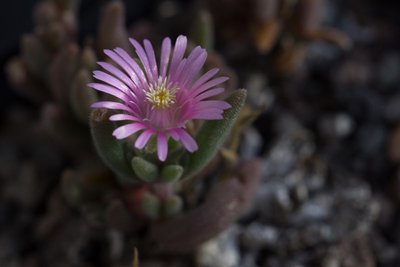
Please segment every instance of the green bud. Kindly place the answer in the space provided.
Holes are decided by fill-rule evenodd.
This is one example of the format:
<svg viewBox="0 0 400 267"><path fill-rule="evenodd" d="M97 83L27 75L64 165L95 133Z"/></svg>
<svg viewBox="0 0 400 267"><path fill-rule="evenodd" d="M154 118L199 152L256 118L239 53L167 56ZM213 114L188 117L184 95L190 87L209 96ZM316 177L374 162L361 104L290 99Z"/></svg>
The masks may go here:
<svg viewBox="0 0 400 267"><path fill-rule="evenodd" d="M131 165L133 170L138 177L142 180L146 182L152 182L156 180L158 176L158 167L154 164L140 157L133 157L131 161Z"/></svg>
<svg viewBox="0 0 400 267"><path fill-rule="evenodd" d="M160 201L155 195L147 192L142 195L141 202L141 206L143 214L152 219L156 219L159 218L160 214L160 210L161 206Z"/></svg>
<svg viewBox="0 0 400 267"><path fill-rule="evenodd" d="M183 167L179 165L168 165L164 167L161 172L161 178L163 182L174 182L180 179L183 173Z"/></svg>
<svg viewBox="0 0 400 267"><path fill-rule="evenodd" d="M170 217L175 215L181 212L183 208L183 202L180 196L175 195L165 200L167 201L163 203L163 212L165 216Z"/></svg>

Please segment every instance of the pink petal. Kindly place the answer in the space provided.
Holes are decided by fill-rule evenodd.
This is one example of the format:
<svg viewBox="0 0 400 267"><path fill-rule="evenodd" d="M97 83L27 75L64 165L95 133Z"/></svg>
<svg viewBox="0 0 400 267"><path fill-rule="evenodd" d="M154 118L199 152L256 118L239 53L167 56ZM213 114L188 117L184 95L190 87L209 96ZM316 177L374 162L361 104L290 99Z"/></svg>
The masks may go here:
<svg viewBox="0 0 400 267"><path fill-rule="evenodd" d="M88 86L96 90L109 94L118 98L124 101L128 101L129 99L129 97L123 92L111 86L103 85L105 84L93 83L89 83Z"/></svg>
<svg viewBox="0 0 400 267"><path fill-rule="evenodd" d="M213 68L201 76L192 86L193 89L195 89L200 86L202 85L210 79L217 73L218 73L219 69L217 68Z"/></svg>
<svg viewBox="0 0 400 267"><path fill-rule="evenodd" d="M196 110L201 110L211 108L221 109L221 110L230 108L231 106L231 105L224 101L218 100L205 100L207 101L202 101L196 104L195 109Z"/></svg>
<svg viewBox="0 0 400 267"><path fill-rule="evenodd" d="M150 42L146 39L145 41L144 39L144 45L145 49L149 62L151 70L153 75L153 79L156 80L158 77L158 72L156 60L154 50Z"/></svg>
<svg viewBox="0 0 400 267"><path fill-rule="evenodd" d="M218 95L224 92L224 88L213 88L195 97L194 100L199 101L206 99L213 96Z"/></svg>
<svg viewBox="0 0 400 267"><path fill-rule="evenodd" d="M205 52L205 49L204 49L199 46L198 46L194 48L191 52L187 58L189 62L191 62L198 58L201 55Z"/></svg>
<svg viewBox="0 0 400 267"><path fill-rule="evenodd" d="M179 77L182 72L183 71L187 61L187 59L183 59L180 63L178 67L174 73L170 74L170 82L172 82L173 83L178 81L179 79Z"/></svg>
<svg viewBox="0 0 400 267"><path fill-rule="evenodd" d="M161 161L165 161L166 157L167 157L168 149L168 144L167 139L164 133L158 133L157 136L158 136L157 141L157 149L158 157Z"/></svg>
<svg viewBox="0 0 400 267"><path fill-rule="evenodd" d="M125 120L134 121L140 121L140 119L134 116L127 114L116 114L111 116L110 115L109 120L114 121L121 121Z"/></svg>
<svg viewBox="0 0 400 267"><path fill-rule="evenodd" d="M160 74L163 78L166 76L168 63L169 63L171 48L171 42L170 38L165 38L163 41L161 50L160 65Z"/></svg>
<svg viewBox="0 0 400 267"><path fill-rule="evenodd" d="M179 35L175 43L175 45L172 57L170 68L170 74L173 74L180 63L184 55L185 50L186 50L187 43L187 39L185 36Z"/></svg>
<svg viewBox="0 0 400 267"><path fill-rule="evenodd" d="M131 68L139 79L143 85L147 84L147 80L145 75L144 75L143 71L135 61L126 51L121 48L116 48L115 51Z"/></svg>
<svg viewBox="0 0 400 267"><path fill-rule="evenodd" d="M149 61L145 52L143 48L135 39L131 38L129 40L134 47L135 47L135 51L139 58L145 70L148 80L148 81L154 79L149 62Z"/></svg>
<svg viewBox="0 0 400 267"><path fill-rule="evenodd" d="M198 146L196 142L191 135L188 134L185 130L181 129L176 129L177 132L180 138L180 140L183 145L189 152L193 152L197 150L198 148Z"/></svg>
<svg viewBox="0 0 400 267"><path fill-rule="evenodd" d="M138 123L132 123L130 124L129 124L121 126L114 130L113 135L118 139L123 139L130 136L139 131L146 128L146 126L142 124Z"/></svg>
<svg viewBox="0 0 400 267"><path fill-rule="evenodd" d="M109 50L104 50L104 53L112 59L120 66L121 66L124 71L129 75L133 82L137 85L139 85L139 79L137 75L125 60L119 55L113 51Z"/></svg>
<svg viewBox="0 0 400 267"><path fill-rule="evenodd" d="M99 101L101 102L96 102L90 106L93 108L103 108L120 110L124 110L130 112L132 112L131 108L128 107L128 106L121 103L109 101Z"/></svg>
<svg viewBox="0 0 400 267"><path fill-rule="evenodd" d="M201 54L193 61L192 62L191 66L188 66L185 72L182 76L183 82L183 84L185 84L192 80L195 75L200 71L203 66L205 62L207 57L207 54L204 49Z"/></svg>
<svg viewBox="0 0 400 267"><path fill-rule="evenodd" d="M207 54L205 50L199 46L196 46L191 52L187 58L187 63L188 61L187 67L185 71L185 74L187 74L187 73L193 65L196 60L198 60L198 58L204 56L204 54Z"/></svg>
<svg viewBox="0 0 400 267"><path fill-rule="evenodd" d="M120 70L114 66L106 62L98 62L98 64L115 76L121 80L127 85L131 87L135 86L134 85L131 79L124 73Z"/></svg>
<svg viewBox="0 0 400 267"><path fill-rule="evenodd" d="M215 86L224 82L230 78L226 77L219 77L214 79L213 79L198 87L197 88L193 87L193 89L190 93L191 96L195 96L200 94L205 91Z"/></svg>
<svg viewBox="0 0 400 267"><path fill-rule="evenodd" d="M191 118L192 119L213 120L218 120L223 119L222 113L220 110L216 109L210 109L208 110L203 110L195 111Z"/></svg>
<svg viewBox="0 0 400 267"><path fill-rule="evenodd" d="M139 149L143 149L146 145L151 137L153 135L154 131L150 129L147 130L140 134L135 143L135 147Z"/></svg>
<svg viewBox="0 0 400 267"><path fill-rule="evenodd" d="M171 130L168 132L175 141L179 141L180 137L178 133L177 134L176 129L172 129L174 130Z"/></svg>
<svg viewBox="0 0 400 267"><path fill-rule="evenodd" d="M119 89L125 92L129 92L129 88L123 83L119 80L112 76L102 71L93 71L94 77L95 78L102 81Z"/></svg>

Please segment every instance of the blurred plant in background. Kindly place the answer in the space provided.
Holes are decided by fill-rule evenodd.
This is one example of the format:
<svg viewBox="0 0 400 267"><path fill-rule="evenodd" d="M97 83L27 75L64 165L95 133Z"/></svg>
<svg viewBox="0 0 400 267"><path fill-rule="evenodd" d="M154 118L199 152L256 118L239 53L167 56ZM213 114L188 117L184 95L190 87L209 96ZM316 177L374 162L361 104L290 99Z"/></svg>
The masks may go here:
<svg viewBox="0 0 400 267"><path fill-rule="evenodd" d="M179 128L159 135L171 135L176 141L180 140L191 153L184 152L177 143L155 147L153 140L147 140L149 144L142 151L132 148L134 139L130 137L127 142L120 142L112 136L115 126L108 118L112 113L101 109L93 111L89 117L90 105L102 97L88 88L88 84L97 89L104 89L104 85L92 83L91 71L96 68L97 58L102 58L102 49L118 47L124 51L132 51L124 21L124 7L122 2L114 1L105 6L99 24L97 39L86 38L81 49L76 38L77 25L76 16L78 1L40 1L35 11L36 32L24 36L21 43L21 55L10 62L7 69L10 79L19 92L42 108L41 121L48 134L63 147L74 163L74 168L64 171L62 179L62 189L67 200L80 211L93 227L103 227L107 224L127 234L142 236L138 246L149 252L191 250L223 229L238 217L249 204L257 179L257 168L251 171L252 177L245 173L215 184L211 193L207 193L208 187L195 192L196 184L202 184L212 172L222 177L232 176L231 171L239 166L236 159L227 169L220 160L213 159L229 134L246 98L246 92L242 90L235 91L227 100L229 104L222 101L204 101L188 110L188 118L178 123L183 126L191 117L202 119L211 118L224 120L190 125L190 131L197 134L194 140ZM180 66L177 70L195 76L206 61L206 52L198 47L186 67L180 63L178 56L172 57L171 68ZM227 79L219 78L209 81L215 73L215 68L204 75L194 98L184 105L190 105L194 101L201 101L215 95L211 89ZM114 172L115 176L97 161L89 137L89 120L92 135L96 149L108 167ZM155 162L154 153L158 151L158 158L164 161L167 156L166 147L170 145L167 162ZM106 62L98 63L115 74L115 67ZM106 82L112 79L104 80L105 73L94 72L96 77ZM186 45L176 47L178 54L184 55ZM167 218L183 212L186 213L173 220L163 221ZM210 108L201 112L200 106L209 103ZM176 92L176 101L182 101L181 92ZM242 127L238 125L233 128L237 136ZM171 86L184 86L177 79ZM221 109L213 115L215 109L217 102ZM219 60L211 65L218 66L223 61ZM139 53L142 64L146 67L146 63ZM196 58L200 50L201 62ZM222 92L221 88L216 88L218 94ZM230 151L234 154L236 148L232 147ZM109 55L113 56L111 50L106 50ZM154 90L161 86L154 84ZM230 108L221 116L224 109ZM173 73L167 80L174 78ZM253 166L257 163L247 163ZM203 202L204 194L207 200ZM233 208L229 203L235 203ZM202 38L201 33L196 37Z"/></svg>
<svg viewBox="0 0 400 267"><path fill-rule="evenodd" d="M270 54L269 66L276 74L285 76L290 75L297 71L303 65L307 53L307 49L310 43L320 41L330 42L344 49L349 49L352 44L350 38L338 30L321 25L321 17L324 13L324 0L273 0L227 1L211 1L204 0L204 6L210 11L217 30L217 34L226 44L239 47L252 51L256 49L259 54Z"/></svg>

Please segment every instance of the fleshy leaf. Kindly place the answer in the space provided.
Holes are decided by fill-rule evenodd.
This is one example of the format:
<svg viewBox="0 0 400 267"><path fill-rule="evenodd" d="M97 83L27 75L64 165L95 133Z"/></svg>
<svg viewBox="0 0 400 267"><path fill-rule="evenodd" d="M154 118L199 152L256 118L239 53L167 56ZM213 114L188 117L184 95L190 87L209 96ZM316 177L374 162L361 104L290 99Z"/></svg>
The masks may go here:
<svg viewBox="0 0 400 267"><path fill-rule="evenodd" d="M97 101L97 96L94 90L90 90L87 85L91 80L90 75L86 69L81 69L76 76L71 89L69 97L72 110L79 121L85 124L89 123L88 122L88 118L90 113L90 103Z"/></svg>
<svg viewBox="0 0 400 267"><path fill-rule="evenodd" d="M81 125L58 105L54 103L48 103L43 107L42 111L41 118L43 125L49 134L56 140L65 146L68 150L85 149L89 148L90 137L88 133L86 128Z"/></svg>
<svg viewBox="0 0 400 267"><path fill-rule="evenodd" d="M154 164L140 157L133 157L131 162L132 168L137 176L142 180L146 182L152 182L156 180L158 176L158 167Z"/></svg>
<svg viewBox="0 0 400 267"><path fill-rule="evenodd" d="M159 217L160 213L160 209L161 205L160 201L154 194L148 193L144 193L141 200L141 204L142 212L148 217L152 219L156 219Z"/></svg>
<svg viewBox="0 0 400 267"><path fill-rule="evenodd" d="M228 109L224 112L222 120L214 120L205 122L199 131L196 137L196 141L199 147L197 151L192 154L189 154L187 163L185 167L185 172L184 177L187 178L193 176L204 168L212 159L223 144L226 139L244 104L246 99L247 93L245 89L241 89L236 91L229 97L226 100L232 107Z"/></svg>
<svg viewBox="0 0 400 267"><path fill-rule="evenodd" d="M110 113L105 109L96 109L92 111L90 118L90 125L92 137L95 146L98 153L108 167L116 173L120 183L125 184L134 184L138 181L130 165L126 162L123 148L123 144L113 137L112 133L115 129L114 123L108 120Z"/></svg>
<svg viewBox="0 0 400 267"><path fill-rule="evenodd" d="M23 58L27 68L34 77L43 79L47 73L48 67L50 61L50 57L49 53L43 45L43 43L39 40L37 36L29 34L22 37L21 48L22 54L22 58Z"/></svg>
<svg viewBox="0 0 400 267"><path fill-rule="evenodd" d="M168 165L164 167L161 172L161 177L162 181L167 182L174 182L181 178L182 175L184 170L182 166L178 165Z"/></svg>
<svg viewBox="0 0 400 267"><path fill-rule="evenodd" d="M183 206L183 202L182 200L179 196L175 195L167 199L163 205L163 212L165 216L170 217L177 214L182 211Z"/></svg>
<svg viewBox="0 0 400 267"><path fill-rule="evenodd" d="M70 43L61 50L56 54L54 59L49 67L49 82L50 88L54 98L56 99L58 103L61 103L68 107L69 95L71 88L72 83L71 82L76 74L78 68L79 60L79 49L78 45L74 43Z"/></svg>
<svg viewBox="0 0 400 267"><path fill-rule="evenodd" d="M116 47L122 47L125 51L130 51L131 47L128 41L128 34L125 27L125 10L124 5L122 1L110 1L110 3L105 6L99 23L98 30L98 42L100 50L105 49Z"/></svg>

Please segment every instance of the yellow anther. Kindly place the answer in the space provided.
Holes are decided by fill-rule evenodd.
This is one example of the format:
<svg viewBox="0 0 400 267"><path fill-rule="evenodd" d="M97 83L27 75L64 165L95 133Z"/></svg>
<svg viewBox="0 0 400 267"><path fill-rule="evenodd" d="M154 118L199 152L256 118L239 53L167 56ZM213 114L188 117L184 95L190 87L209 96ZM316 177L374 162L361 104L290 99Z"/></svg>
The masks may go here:
<svg viewBox="0 0 400 267"><path fill-rule="evenodd" d="M174 88L167 88L166 83L159 80L158 84L155 86L150 85L149 89L146 93L146 98L153 106L153 108L168 108L171 104L175 103L175 97L176 89Z"/></svg>

